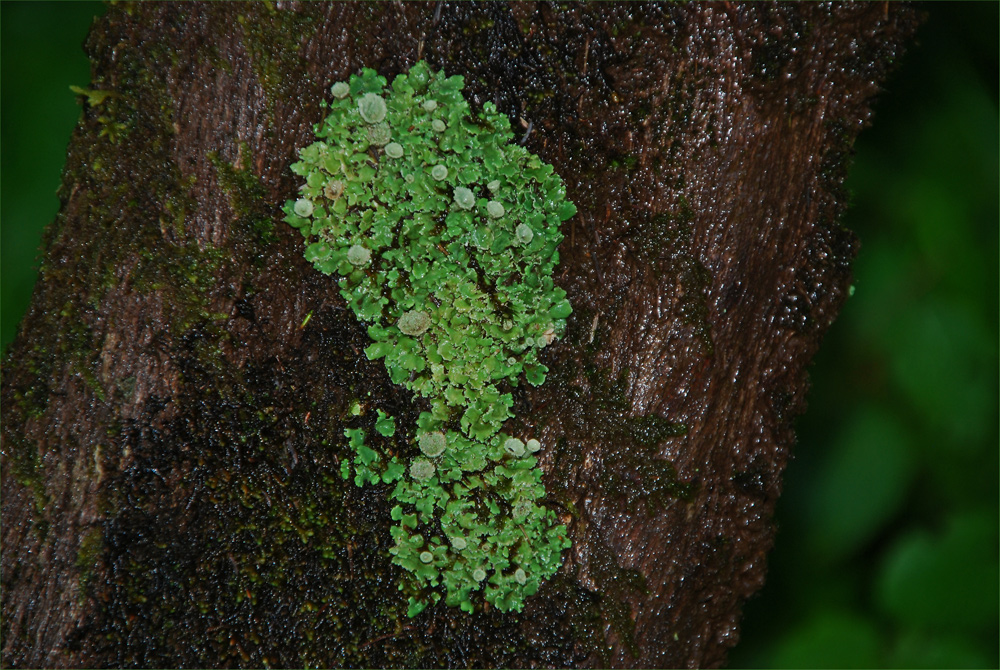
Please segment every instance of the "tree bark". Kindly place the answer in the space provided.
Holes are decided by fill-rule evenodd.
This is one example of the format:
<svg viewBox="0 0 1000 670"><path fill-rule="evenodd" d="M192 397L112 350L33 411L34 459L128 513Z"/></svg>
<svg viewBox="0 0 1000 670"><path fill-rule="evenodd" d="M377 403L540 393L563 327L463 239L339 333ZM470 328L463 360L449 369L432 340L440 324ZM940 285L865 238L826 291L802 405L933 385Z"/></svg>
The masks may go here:
<svg viewBox="0 0 1000 670"><path fill-rule="evenodd" d="M9 667L200 666L719 666L736 641L742 603L762 585L774 530L771 518L808 385L806 367L846 296L856 239L839 225L846 165L880 83L916 25L915 11L899 3L827 4L333 4L116 4L95 25L85 47L93 62L93 87L111 95L89 97L70 146L56 221L48 229L33 303L7 356L2 385L3 663ZM516 615L485 608L472 615L439 605L410 620L389 555L387 489L356 486L337 477L352 402L391 412L401 427L412 426L420 405L362 353L368 336L338 296L336 285L303 260L300 235L281 222L278 208L298 187L288 167L311 134L330 84L368 66L391 78L421 59L464 79L473 108L491 100L523 130L526 146L556 167L580 213L565 224L558 278L574 305L565 338L544 350L550 378L542 387L516 389L513 427L541 436L549 502L568 525L573 543L561 571Z"/></svg>

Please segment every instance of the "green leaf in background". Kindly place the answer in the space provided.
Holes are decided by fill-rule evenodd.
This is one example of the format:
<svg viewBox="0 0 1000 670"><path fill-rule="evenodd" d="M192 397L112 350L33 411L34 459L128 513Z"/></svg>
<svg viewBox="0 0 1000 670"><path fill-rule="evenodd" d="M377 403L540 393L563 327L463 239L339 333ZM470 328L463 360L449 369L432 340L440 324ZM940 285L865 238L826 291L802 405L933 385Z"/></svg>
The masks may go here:
<svg viewBox="0 0 1000 670"><path fill-rule="evenodd" d="M89 64L82 47L93 18L104 13L104 4L97 2L48 3L3 2L0 6L0 79L3 85L0 113L2 136L0 147L0 264L3 273L0 288L0 347L6 348L27 308L37 275L35 265L43 228L55 218L59 205L56 194L71 132L81 114L77 97L68 89L72 85L88 84L90 80Z"/></svg>
<svg viewBox="0 0 1000 670"><path fill-rule="evenodd" d="M792 631L786 637L773 656L773 668L873 668L882 665L880 650L881 643L879 630L873 622L851 613L835 612L822 612Z"/></svg>
<svg viewBox="0 0 1000 670"><path fill-rule="evenodd" d="M893 652L889 663L890 667L907 668L989 668L992 664L989 655L977 644L962 634L944 633L935 630L929 631L920 631L914 630L905 635Z"/></svg>
<svg viewBox="0 0 1000 670"><path fill-rule="evenodd" d="M938 457L948 457L957 451L964 452L975 451L980 443L995 426L996 407L993 401L996 379L996 367L991 366L995 345L988 328L974 311L965 305L940 298L931 298L897 315L897 319L886 331L886 347L893 346L894 354L890 359L892 379L915 409L921 413L921 420L940 433L942 440L935 445Z"/></svg>
<svg viewBox="0 0 1000 670"><path fill-rule="evenodd" d="M948 518L945 528L937 534L920 528L904 534L887 553L878 581L876 593L880 609L902 625L920 630L984 632L992 629L996 634L997 598L1000 587L998 579L996 550L998 542L998 532L995 516L989 509L978 512L956 514Z"/></svg>
<svg viewBox="0 0 1000 670"><path fill-rule="evenodd" d="M896 515L903 504L913 478L915 464L911 454L912 442L895 416L876 406L867 406L852 415L822 462L813 484L815 490L807 510L808 543L815 549L813 561L835 563L857 555L880 529Z"/></svg>

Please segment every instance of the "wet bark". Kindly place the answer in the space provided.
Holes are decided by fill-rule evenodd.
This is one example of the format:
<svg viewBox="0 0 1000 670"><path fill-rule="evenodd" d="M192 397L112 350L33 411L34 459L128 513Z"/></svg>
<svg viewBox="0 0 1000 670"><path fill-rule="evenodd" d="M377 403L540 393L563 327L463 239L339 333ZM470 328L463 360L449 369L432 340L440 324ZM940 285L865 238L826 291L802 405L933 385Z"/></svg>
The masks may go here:
<svg viewBox="0 0 1000 670"><path fill-rule="evenodd" d="M915 27L914 11L896 3L771 5L328 4L116 4L95 26L86 46L93 63L93 87L112 94L87 99L69 150L58 217L48 230L33 304L6 359L2 385L3 664L25 666L719 666L736 642L742 602L762 586L774 530L771 518L808 385L806 368L847 293L856 239L838 224L847 162L882 79ZM485 609L470 616L441 605L409 620L389 561L387 490L357 487L337 477L347 421L373 421L376 407L395 415L405 437L420 408L360 351L368 338L337 294L335 284L304 262L299 234L281 222L278 207L296 191L289 165L310 136L329 85L368 65L390 79L420 59L464 78L473 107L492 100L523 130L526 146L556 167L580 213L565 224L558 279L575 306L566 337L545 350L551 373L543 387L518 389L512 430L541 435L547 488L573 539L562 570L516 616ZM355 399L367 409L359 420L347 415Z"/></svg>

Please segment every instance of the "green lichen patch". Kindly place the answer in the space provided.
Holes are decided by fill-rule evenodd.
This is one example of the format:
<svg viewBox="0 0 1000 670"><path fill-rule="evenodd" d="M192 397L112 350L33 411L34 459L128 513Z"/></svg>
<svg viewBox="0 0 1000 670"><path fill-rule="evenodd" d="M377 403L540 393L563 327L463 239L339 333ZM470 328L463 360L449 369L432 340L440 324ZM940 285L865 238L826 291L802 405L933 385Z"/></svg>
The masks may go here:
<svg viewBox="0 0 1000 670"><path fill-rule="evenodd" d="M392 380L430 401L417 420L416 442L395 454L375 452L358 429L346 432L354 451L355 483L393 483L393 561L411 575L400 587L410 594L410 616L439 600L472 612L475 592L501 611L517 610L561 564L561 550L570 544L554 513L540 504L545 491L533 452L503 448L511 437L500 432L514 405L510 389L523 377L534 386L542 383L548 370L539 360L539 352L563 333L571 307L551 275L558 261L559 225L576 212L553 168L512 142L509 120L487 102L481 113L472 112L462 95L462 77L446 77L420 62L390 85L371 69L332 86L328 117L314 127L318 141L302 149L292 171L304 179L298 198L285 204L286 221L307 238L305 256L322 273L337 276L341 293L374 342L364 351L370 360L382 359ZM429 436L444 435L445 449L439 451Z"/></svg>

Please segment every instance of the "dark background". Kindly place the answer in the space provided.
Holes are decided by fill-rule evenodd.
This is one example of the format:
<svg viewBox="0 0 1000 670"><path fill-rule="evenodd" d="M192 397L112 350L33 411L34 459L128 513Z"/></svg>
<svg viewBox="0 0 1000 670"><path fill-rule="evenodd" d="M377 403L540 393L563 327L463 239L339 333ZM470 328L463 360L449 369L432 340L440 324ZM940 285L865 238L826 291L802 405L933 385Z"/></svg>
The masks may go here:
<svg viewBox="0 0 1000 670"><path fill-rule="evenodd" d="M853 203L842 223L856 231L863 245L854 266L856 291L829 333L812 370L809 412L799 420L799 444L785 477L785 491L777 509L779 531L765 590L745 607L742 641L730 658L733 666L792 667L998 667L1000 587L998 580L998 276L998 178L998 42L1000 3L920 4L928 18L877 103L874 126L862 133L848 183ZM30 299L41 232L57 212L56 191L70 134L81 112L69 85L88 87L90 68L80 48L93 17L104 12L102 3L1 3L0 168L0 347L9 344Z"/></svg>

